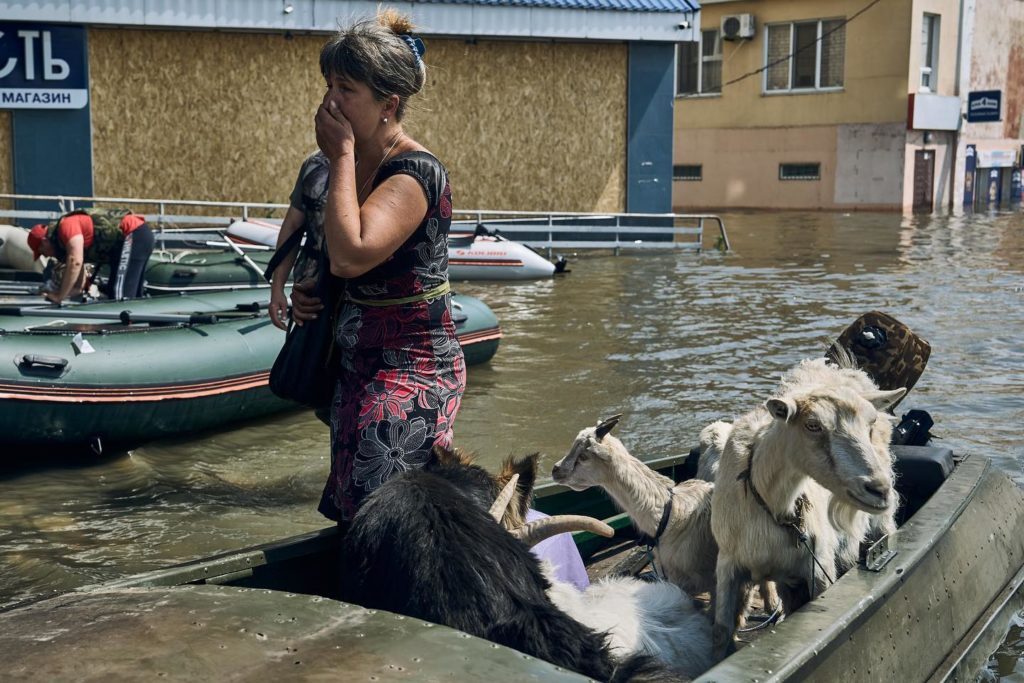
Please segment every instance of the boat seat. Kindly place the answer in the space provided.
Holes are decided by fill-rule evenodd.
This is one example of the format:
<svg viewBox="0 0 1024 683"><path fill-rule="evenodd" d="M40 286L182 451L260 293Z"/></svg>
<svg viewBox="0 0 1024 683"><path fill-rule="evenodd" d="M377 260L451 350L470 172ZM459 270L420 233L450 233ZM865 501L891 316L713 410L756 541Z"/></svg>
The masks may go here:
<svg viewBox="0 0 1024 683"><path fill-rule="evenodd" d="M954 467L953 453L950 448L930 445L921 446L892 445L892 451L895 457L895 469L897 477L897 489L901 498L901 507L897 517L897 523L901 524L912 516L938 489L951 473Z"/></svg>

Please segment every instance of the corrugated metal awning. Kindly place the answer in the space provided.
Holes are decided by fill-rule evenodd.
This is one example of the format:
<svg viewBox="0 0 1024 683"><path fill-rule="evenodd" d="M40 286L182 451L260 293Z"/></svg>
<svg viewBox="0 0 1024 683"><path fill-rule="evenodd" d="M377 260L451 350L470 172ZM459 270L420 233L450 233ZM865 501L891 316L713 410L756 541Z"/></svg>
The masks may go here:
<svg viewBox="0 0 1024 683"><path fill-rule="evenodd" d="M410 14L422 33L427 36L581 40L679 42L694 40L700 29L700 0L389 0L386 5ZM6 21L62 23L155 28L330 32L350 20L373 16L378 10L378 0L223 0L204 2L197 0L23 0L0 0L0 16Z"/></svg>
<svg viewBox="0 0 1024 683"><path fill-rule="evenodd" d="M700 3L696 0L412 0L413 3L432 3L492 6L507 6L591 10L604 10L654 12L695 12L700 10Z"/></svg>

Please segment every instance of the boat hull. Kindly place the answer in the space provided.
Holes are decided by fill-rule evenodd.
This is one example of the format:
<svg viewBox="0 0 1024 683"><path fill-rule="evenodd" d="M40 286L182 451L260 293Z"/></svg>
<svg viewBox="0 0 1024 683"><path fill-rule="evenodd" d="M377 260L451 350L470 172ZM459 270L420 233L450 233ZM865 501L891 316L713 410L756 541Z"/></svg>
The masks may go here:
<svg viewBox="0 0 1024 683"><path fill-rule="evenodd" d="M1024 493L986 457L966 458L932 498L895 534L890 545L897 553L878 573L860 567L852 569L806 608L790 615L769 633L704 674L697 681L747 680L755 670L760 681L829 680L856 681L911 681L972 679L1007 628L992 617L1004 612L1024 580Z"/></svg>
<svg viewBox="0 0 1024 683"><path fill-rule="evenodd" d="M891 539L896 555L873 571L860 566L850 570L821 596L696 680L701 681L891 681L970 680L1004 635L1010 612L1019 604L1024 562L1024 493L986 457L974 456L962 460L941 484L920 485L913 469L904 469L902 485L909 496L922 495L916 511ZM204 582L330 596L339 536L335 527L270 544L131 577L82 590L169 586ZM535 506L550 514L575 513L592 514L614 513L614 508L598 489L576 493L547 482L538 488ZM659 462L659 471L677 481L694 473L695 457ZM628 532L629 519L620 513L605 520L617 528ZM326 567L323 577L309 574L308 567ZM585 546L590 534L574 535Z"/></svg>

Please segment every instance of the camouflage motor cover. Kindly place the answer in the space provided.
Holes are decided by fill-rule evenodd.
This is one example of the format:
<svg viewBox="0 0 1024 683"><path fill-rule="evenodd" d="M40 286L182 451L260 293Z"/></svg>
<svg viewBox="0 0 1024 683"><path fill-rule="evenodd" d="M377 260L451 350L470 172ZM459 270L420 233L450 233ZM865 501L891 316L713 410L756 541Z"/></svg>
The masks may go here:
<svg viewBox="0 0 1024 683"><path fill-rule="evenodd" d="M866 372L882 390L889 390L905 387L909 393L925 369L931 349L927 341L913 333L911 329L888 314L876 310L863 315L844 330L830 348L826 355L832 361L837 361L837 346L846 349L854 359L858 367Z"/></svg>

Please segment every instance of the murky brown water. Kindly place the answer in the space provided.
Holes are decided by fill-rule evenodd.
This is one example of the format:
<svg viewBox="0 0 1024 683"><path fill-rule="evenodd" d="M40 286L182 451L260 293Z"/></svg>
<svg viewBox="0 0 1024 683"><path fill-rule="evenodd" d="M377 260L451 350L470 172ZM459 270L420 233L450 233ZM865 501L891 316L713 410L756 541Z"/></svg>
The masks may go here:
<svg viewBox="0 0 1024 683"><path fill-rule="evenodd" d="M820 355L829 339L864 311L878 308L899 317L932 343L933 355L924 377L900 408L927 408L937 420L934 432L955 449L991 455L1017 482L1024 484L1024 374L1024 214L910 219L890 214L773 213L725 216L734 253L644 253L627 255L581 255L571 260L572 273L553 280L520 284L462 283L456 289L487 301L501 320L506 338L490 365L470 369L469 385L456 427L457 441L491 464L510 453L542 451L547 467L561 456L579 429L611 413L624 412L619 435L640 458L686 452L705 423L744 411L765 396L783 370L802 358ZM327 469L327 430L309 414L293 413L187 440L156 443L97 461L53 461L41 453L9 454L0 476L0 604L322 527L315 508ZM1021 635L1017 627L991 666L1005 680L1021 680Z"/></svg>

